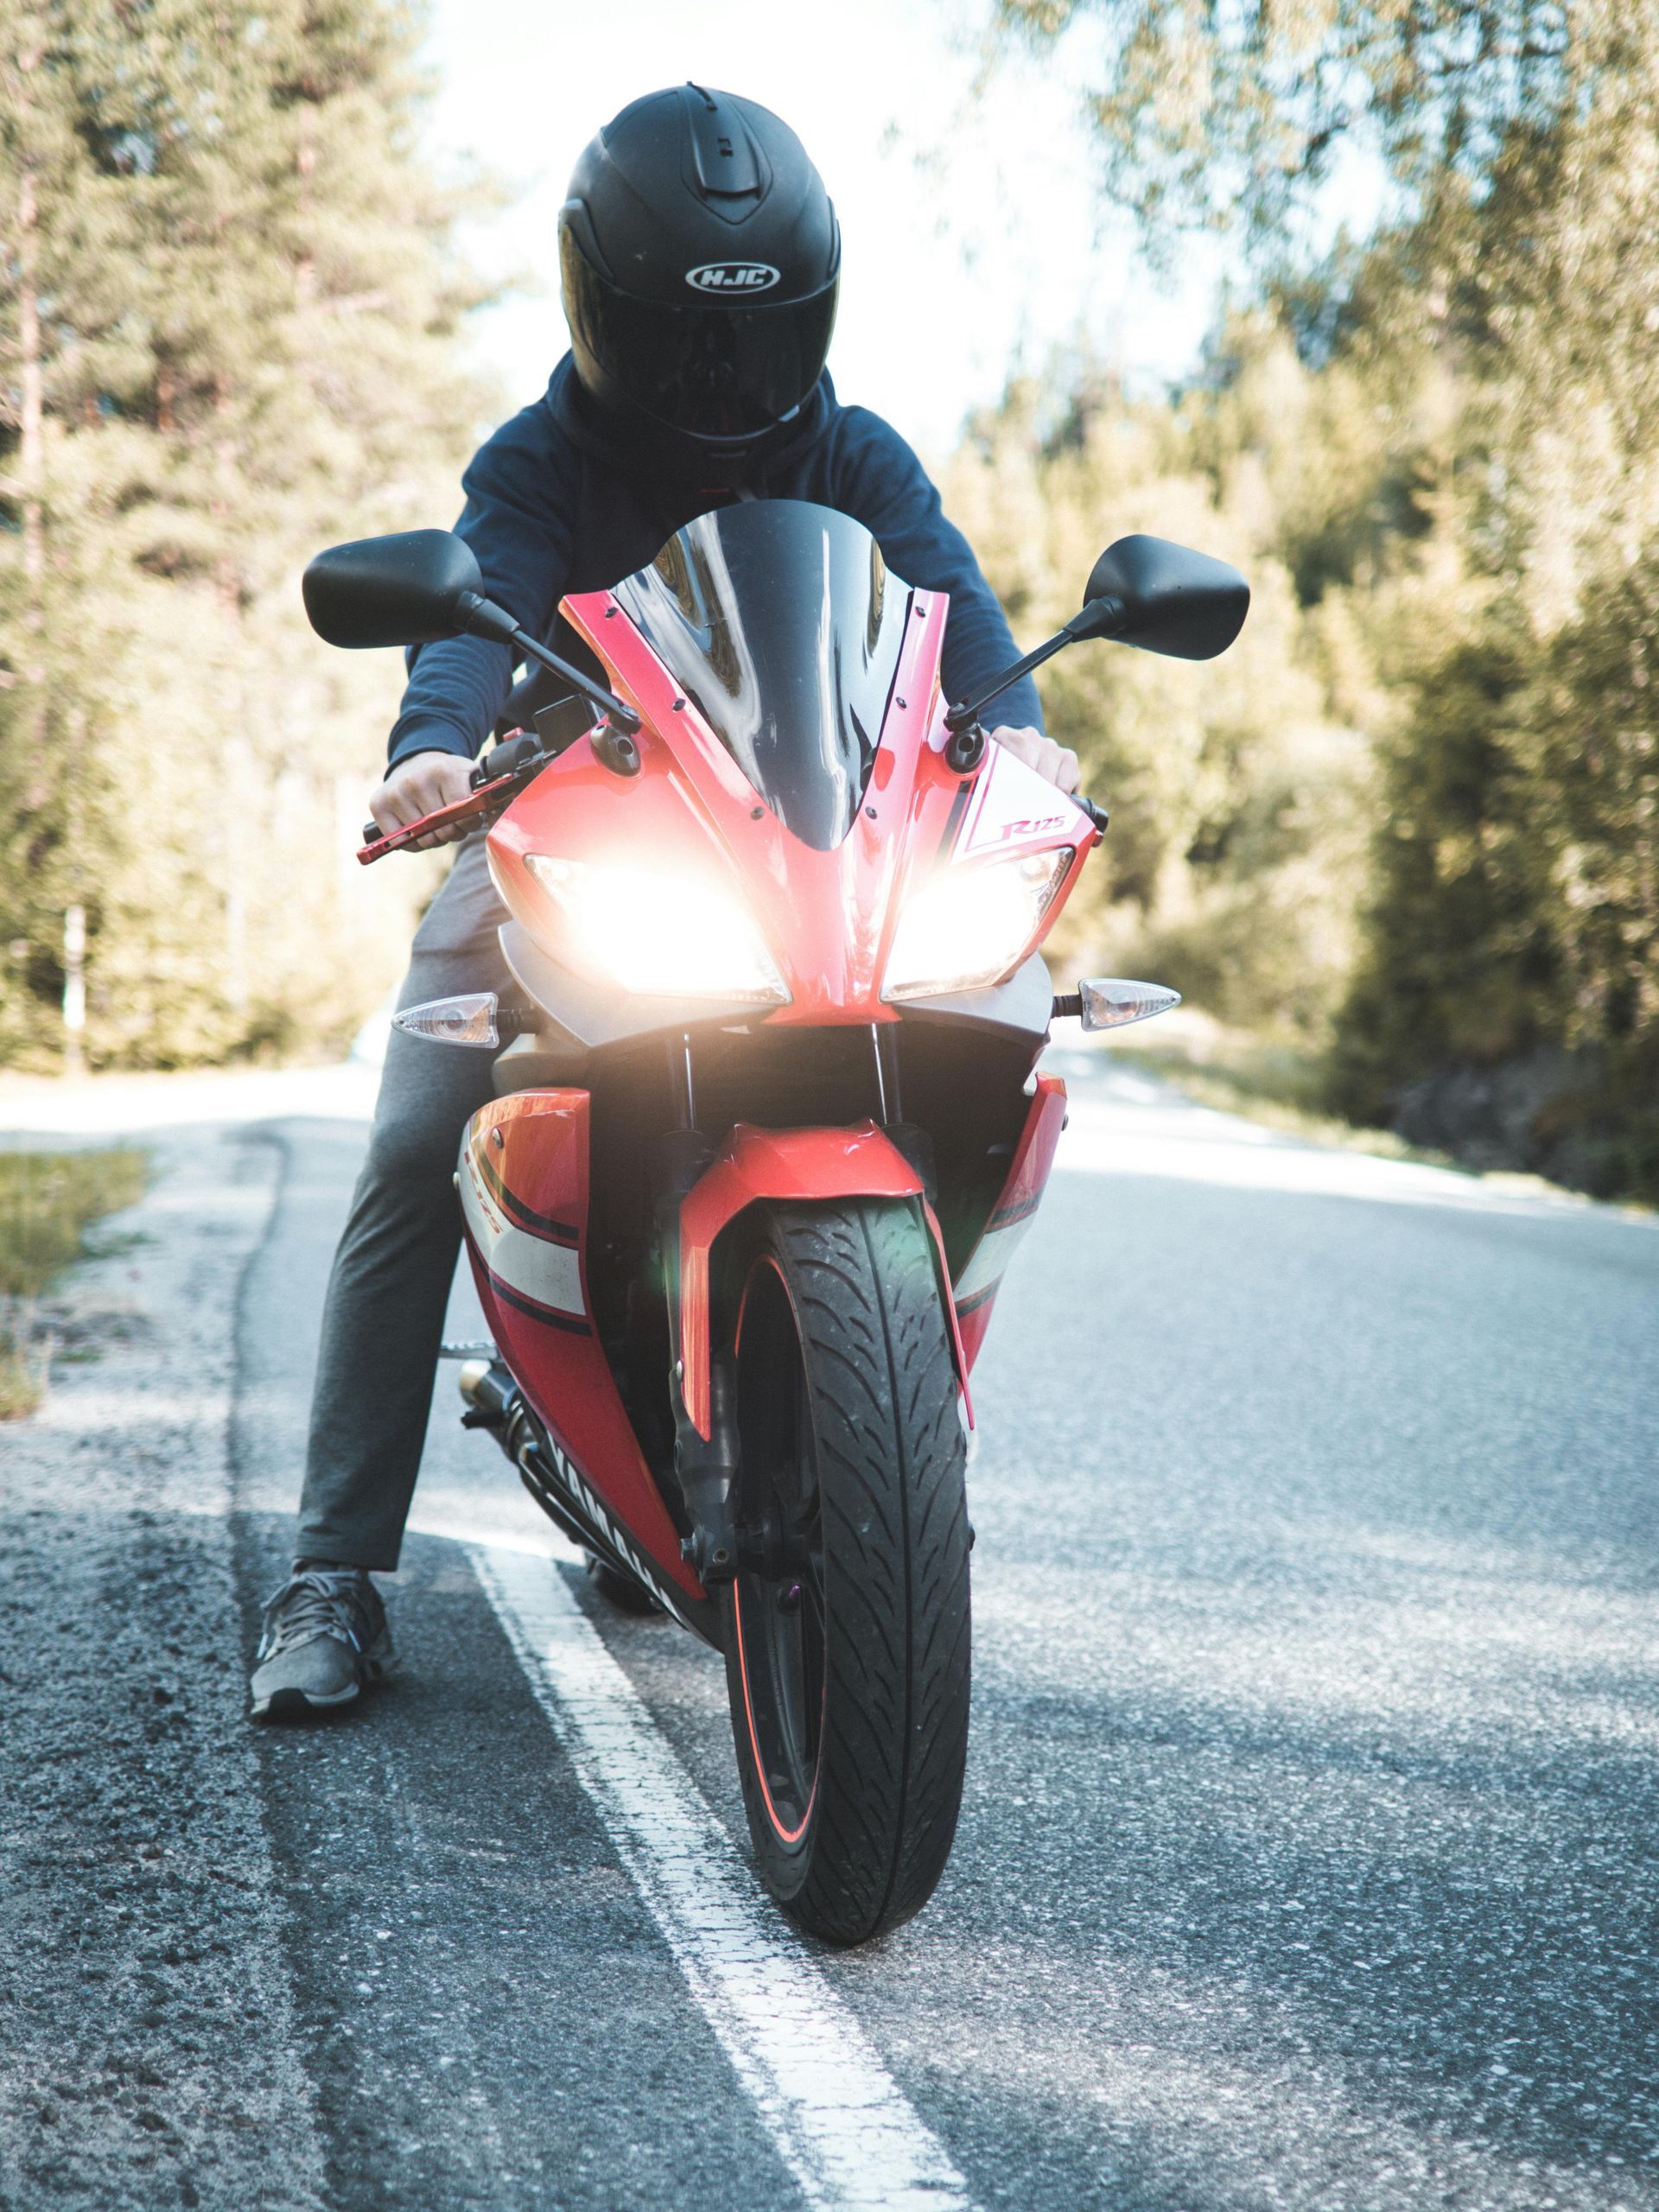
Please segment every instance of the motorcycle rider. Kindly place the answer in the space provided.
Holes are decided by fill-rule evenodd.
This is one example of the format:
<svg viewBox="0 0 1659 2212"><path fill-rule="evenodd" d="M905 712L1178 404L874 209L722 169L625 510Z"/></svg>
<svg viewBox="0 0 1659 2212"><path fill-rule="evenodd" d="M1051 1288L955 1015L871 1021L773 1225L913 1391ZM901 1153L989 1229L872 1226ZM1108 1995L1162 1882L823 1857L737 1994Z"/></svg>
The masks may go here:
<svg viewBox="0 0 1659 2212"><path fill-rule="evenodd" d="M459 531L478 556L486 592L564 657L604 672L556 610L563 594L608 588L648 563L677 528L731 499L776 497L815 500L863 522L906 583L950 594L944 677L951 696L966 696L1016 657L1004 615L916 456L894 429L867 410L841 405L825 368L839 283L839 226L820 178L792 130L757 104L690 84L632 101L579 158L558 223L563 296L572 342L543 397L495 432L467 467ZM419 1462L461 1227L451 1182L461 1128L493 1092L487 1054L441 1052L392 1032L368 1150L334 1267L325 1308L293 1574L268 1605L251 1688L255 1717L289 1717L350 1702L391 1661L385 1609L370 1574L395 1571ZM410 651L408 683L371 812L385 832L467 795L472 763L506 702L513 673L507 647L465 636ZM482 834L465 837L452 872L417 929L399 1005L512 984L495 935L505 915L487 876ZM1030 680L1007 692L996 738L1068 792L1079 787L1077 759L1046 738ZM949 334L896 325L895 344L946 345ZM514 722L538 703L529 683L514 695Z"/></svg>

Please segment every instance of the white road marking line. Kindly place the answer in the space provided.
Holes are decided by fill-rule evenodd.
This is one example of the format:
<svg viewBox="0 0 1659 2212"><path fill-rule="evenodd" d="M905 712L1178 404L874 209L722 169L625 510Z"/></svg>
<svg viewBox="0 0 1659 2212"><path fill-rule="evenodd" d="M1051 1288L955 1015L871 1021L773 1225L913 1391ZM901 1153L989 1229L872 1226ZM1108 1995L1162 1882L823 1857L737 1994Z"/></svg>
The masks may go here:
<svg viewBox="0 0 1659 2212"><path fill-rule="evenodd" d="M553 1561L477 1546L469 1556L537 1696L690 1988L809 2204L829 2212L972 2212L964 2182L878 2058L851 2013L769 1904L676 1755L658 1732L635 1688L584 1615Z"/></svg>

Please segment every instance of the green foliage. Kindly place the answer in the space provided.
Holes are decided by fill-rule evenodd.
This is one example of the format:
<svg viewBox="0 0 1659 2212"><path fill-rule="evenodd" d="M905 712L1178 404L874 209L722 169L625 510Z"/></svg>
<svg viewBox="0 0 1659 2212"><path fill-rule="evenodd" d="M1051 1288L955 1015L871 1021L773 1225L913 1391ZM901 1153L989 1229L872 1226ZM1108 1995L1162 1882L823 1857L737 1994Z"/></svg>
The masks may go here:
<svg viewBox="0 0 1659 2212"><path fill-rule="evenodd" d="M1433 1116L1435 1095L1481 1078L1529 1090L1506 1141L1523 1162L1602 1188L1659 1193L1659 759L1649 664L1659 574L1659 277L1651 249L1655 184L1659 179L1659 16L1579 9L1567 65L1576 97L1550 128L1513 130L1492 163L1491 191L1477 200L1448 181L1408 240L1386 244L1377 260L1431 271L1440 305L1435 320L1376 323L1370 344L1436 359L1454 401L1444 534L1468 588L1420 609L1412 644L1393 671L1404 711L1384 745L1387 805L1376 848L1362 957L1339 1025L1333 1077L1339 1101L1364 1115Z"/></svg>
<svg viewBox="0 0 1659 2212"><path fill-rule="evenodd" d="M1231 7L1170 7L1156 0L994 0L994 29L1042 49L1066 42L1066 61L1085 80L1087 109L1100 137L1108 190L1139 215L1155 248L1181 226L1243 227L1253 239L1277 245L1345 145L1355 139L1375 151L1401 185L1423 190L1448 171L1484 182L1496 150L1517 123L1547 128L1571 105L1569 13L1558 0L1325 0L1321 6L1280 7L1253 0Z"/></svg>
<svg viewBox="0 0 1659 2212"><path fill-rule="evenodd" d="M92 1065L158 1065L340 1040L386 987L420 885L362 881L350 850L397 685L396 667L343 665L308 634L298 605L297 569L319 544L442 512L478 416L479 396L457 368L461 319L478 295L449 242L465 194L434 184L413 143L423 92L410 60L417 26L397 0L277 0L256 12L200 0L18 0L0 34L0 1061L49 1068L60 1058L64 910L86 909L86 1052Z"/></svg>
<svg viewBox="0 0 1659 2212"><path fill-rule="evenodd" d="M60 1153L0 1152L0 1299L38 1298L80 1254L86 1231L94 1221L135 1204L143 1194L148 1174L148 1155L126 1147Z"/></svg>
<svg viewBox="0 0 1659 2212"><path fill-rule="evenodd" d="M1493 622L1447 652L1417 679L1402 731L1382 743L1379 821L1363 944L1344 1007L1334 1077L1340 1102L1360 1120L1384 1119L1392 1094L1447 1056L1491 1062L1542 1042L1560 988L1559 960L1547 918L1548 869L1535 832L1535 780L1528 757L1531 639Z"/></svg>
<svg viewBox="0 0 1659 2212"><path fill-rule="evenodd" d="M1554 639L1539 691L1536 723L1544 741L1537 786L1552 802L1541 840L1548 852L1555 895L1570 922L1560 929L1565 1043L1603 1043L1621 1055L1644 1040L1649 1053L1659 1046L1659 545L1592 599L1586 615Z"/></svg>
<svg viewBox="0 0 1659 2212"><path fill-rule="evenodd" d="M1525 1162L1598 1189L1659 1194L1659 715L1651 664L1659 588L1659 555L1651 552L1587 594L1587 612L1541 642L1502 605L1426 667L1384 771L1383 828L1376 843L1361 955L1338 1026L1331 1075L1333 1102L1363 1121L1405 1112L1406 1125L1428 1132L1413 1086L1452 1079L1483 1071L1518 1071L1532 1092L1510 1146Z"/></svg>
<svg viewBox="0 0 1659 2212"><path fill-rule="evenodd" d="M1057 715L1118 786L1116 900L1142 922L1128 944L1225 1019L1327 1045L1327 1096L1346 1113L1422 1141L1607 1189L1659 1195L1659 747L1650 662L1659 605L1659 3L1338 0L1315 12L1166 10L1137 0L1001 0L1002 33L1066 48L1088 70L1109 188L1167 245L1182 222L1239 223L1267 255L1255 305L1217 332L1199 388L1157 410L1115 409L1109 435L1152 455L1137 518L1243 559L1258 588L1244 698L1206 681L1194 733L1167 678L1071 672L1053 687ZM1395 227L1312 269L1286 259L1296 215L1345 137L1367 138L1400 190ZM1117 527L1122 489L1100 478L1089 490L1102 524ZM1069 497L1058 455L1044 486Z"/></svg>
<svg viewBox="0 0 1659 2212"><path fill-rule="evenodd" d="M1236 562L1252 579L1253 611L1237 647L1206 670L1114 648L1082 647L1053 661L1042 679L1051 733L1078 750L1090 792L1113 807L1113 829L1070 912L1057 952L1165 977L1224 1019L1322 1040L1348 969L1352 874L1361 842L1367 753L1342 695L1348 645L1335 607L1305 607L1299 596L1281 511L1304 463L1294 426L1317 402L1316 384L1277 334L1260 326L1234 334L1250 366L1224 392L1197 391L1175 407L1129 402L1109 385L1076 393L1058 423L1039 389L1017 387L999 413L981 422L950 474L948 494L1022 630L1035 639L1074 613L1092 560L1108 540L1140 529L1185 541ZM1239 386L1255 378L1256 399L1247 402ZM1271 419L1276 444L1255 435Z"/></svg>

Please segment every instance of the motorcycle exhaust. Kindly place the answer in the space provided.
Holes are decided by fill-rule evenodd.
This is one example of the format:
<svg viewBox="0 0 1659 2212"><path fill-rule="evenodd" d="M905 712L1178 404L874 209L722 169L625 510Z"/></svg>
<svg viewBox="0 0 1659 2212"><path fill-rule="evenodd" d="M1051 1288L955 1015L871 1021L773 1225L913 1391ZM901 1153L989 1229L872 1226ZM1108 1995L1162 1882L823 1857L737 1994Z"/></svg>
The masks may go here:
<svg viewBox="0 0 1659 2212"><path fill-rule="evenodd" d="M694 1533L682 1542L682 1555L706 1586L735 1579L739 1567L739 1541L733 1513L738 1456L730 1370L727 1361L715 1359L710 1370L711 1434L705 1440L687 1415L678 1387L672 1393L677 1427L676 1469Z"/></svg>
<svg viewBox="0 0 1659 2212"><path fill-rule="evenodd" d="M458 1371L457 1384L467 1409L463 1415L463 1425L471 1427L505 1428L520 1395L507 1370L494 1357L474 1357L464 1360Z"/></svg>
<svg viewBox="0 0 1659 2212"><path fill-rule="evenodd" d="M572 1485L580 1482L525 1402L513 1376L497 1357L467 1358L460 1368L456 1382L466 1406L461 1422L467 1427L485 1429L493 1433L538 1506L570 1541L627 1580L640 1583L658 1603L671 1610L671 1603L653 1574L583 1507L592 1495L582 1484L581 1497Z"/></svg>

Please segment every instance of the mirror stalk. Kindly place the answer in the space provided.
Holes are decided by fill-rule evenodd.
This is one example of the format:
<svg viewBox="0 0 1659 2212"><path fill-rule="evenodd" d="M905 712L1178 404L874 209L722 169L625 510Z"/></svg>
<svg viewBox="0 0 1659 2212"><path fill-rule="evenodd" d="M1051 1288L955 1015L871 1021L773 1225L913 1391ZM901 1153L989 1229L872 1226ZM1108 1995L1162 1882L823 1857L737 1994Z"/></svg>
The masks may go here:
<svg viewBox="0 0 1659 2212"><path fill-rule="evenodd" d="M1122 602L1109 596L1091 601L1062 629L1001 673L990 688L974 701L949 707L944 716L945 727L954 736L972 728L983 709L1065 647L1081 640L1110 637L1124 615Z"/></svg>
<svg viewBox="0 0 1659 2212"><path fill-rule="evenodd" d="M454 608L467 632L504 645L532 659L573 686L607 714L614 728L632 737L642 727L639 715L613 693L553 652L517 624L507 611L480 594L465 590L458 595Z"/></svg>

